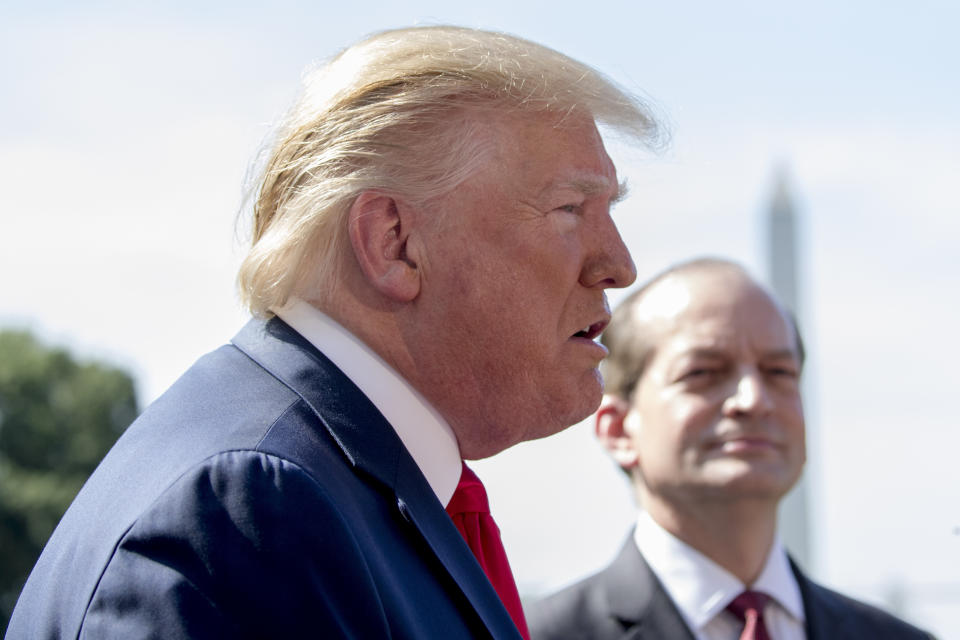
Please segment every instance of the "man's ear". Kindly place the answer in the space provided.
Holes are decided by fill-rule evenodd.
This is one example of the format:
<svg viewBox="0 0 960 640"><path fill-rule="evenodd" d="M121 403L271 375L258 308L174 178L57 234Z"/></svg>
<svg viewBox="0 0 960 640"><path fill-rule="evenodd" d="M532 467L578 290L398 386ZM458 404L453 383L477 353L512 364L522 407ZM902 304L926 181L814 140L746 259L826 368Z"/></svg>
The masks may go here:
<svg viewBox="0 0 960 640"><path fill-rule="evenodd" d="M625 428L625 421L630 407L629 402L617 396L611 395L604 395L600 406L595 415L595 430L598 440L620 466L627 470L634 468L639 463L639 456L633 441Z"/></svg>
<svg viewBox="0 0 960 640"><path fill-rule="evenodd" d="M393 197L372 191L364 191L355 200L348 213L348 231L352 247L358 263L370 285L387 298L397 302L410 302L420 293L420 272L416 264L407 254L408 241L413 223L413 211L403 202Z"/></svg>

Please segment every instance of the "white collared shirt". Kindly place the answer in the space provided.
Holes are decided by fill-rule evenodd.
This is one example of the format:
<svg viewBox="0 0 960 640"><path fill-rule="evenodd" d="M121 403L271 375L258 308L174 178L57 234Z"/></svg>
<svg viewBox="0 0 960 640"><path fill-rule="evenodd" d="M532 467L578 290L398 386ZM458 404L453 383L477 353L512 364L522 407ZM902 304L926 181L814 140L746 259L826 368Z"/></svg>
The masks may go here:
<svg viewBox="0 0 960 640"><path fill-rule="evenodd" d="M461 476L461 460L458 443L452 429L424 397L367 345L331 318L303 300L292 297L284 307L272 311L318 349L346 375L370 400L392 426L442 504L446 505L452 497Z"/></svg>
<svg viewBox="0 0 960 640"><path fill-rule="evenodd" d="M728 604L747 588L740 580L706 556L663 529L647 512L641 511L635 532L634 540L647 563L663 585L697 640L738 640L743 624L731 613L725 610ZM757 581L749 588L769 594L772 599L763 612L769 635L777 640L802 640L806 638L804 625L805 617L801 594L784 549L776 539Z"/></svg>

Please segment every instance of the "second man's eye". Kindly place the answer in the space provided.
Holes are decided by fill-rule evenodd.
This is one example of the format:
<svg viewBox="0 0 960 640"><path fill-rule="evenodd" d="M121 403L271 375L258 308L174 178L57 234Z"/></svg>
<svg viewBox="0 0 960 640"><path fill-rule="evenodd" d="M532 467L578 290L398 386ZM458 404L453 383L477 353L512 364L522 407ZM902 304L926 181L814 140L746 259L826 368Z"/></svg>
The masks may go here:
<svg viewBox="0 0 960 640"><path fill-rule="evenodd" d="M679 379L686 382L694 384L703 383L717 377L720 373L721 369L713 367L695 367L684 372Z"/></svg>
<svg viewBox="0 0 960 640"><path fill-rule="evenodd" d="M794 379L798 377L798 374L796 370L788 367L771 367L766 370L767 375L780 378Z"/></svg>

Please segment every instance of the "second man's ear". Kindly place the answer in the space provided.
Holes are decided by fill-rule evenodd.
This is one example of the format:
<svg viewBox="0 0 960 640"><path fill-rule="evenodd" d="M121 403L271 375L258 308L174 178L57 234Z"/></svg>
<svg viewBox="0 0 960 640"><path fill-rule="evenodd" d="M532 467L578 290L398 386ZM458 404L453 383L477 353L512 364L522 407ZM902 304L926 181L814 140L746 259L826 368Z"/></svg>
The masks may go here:
<svg viewBox="0 0 960 640"><path fill-rule="evenodd" d="M373 191L365 191L356 198L348 213L348 231L352 247L358 263L364 275L372 287L394 302L411 302L420 292L420 272L416 263L408 253L408 243L415 216L414 211L399 199Z"/></svg>
<svg viewBox="0 0 960 640"><path fill-rule="evenodd" d="M639 462L639 454L631 437L624 426L629 410L629 402L619 397L611 395L604 395L602 402L595 415L595 432L598 439L601 444L621 467L628 470L636 467Z"/></svg>

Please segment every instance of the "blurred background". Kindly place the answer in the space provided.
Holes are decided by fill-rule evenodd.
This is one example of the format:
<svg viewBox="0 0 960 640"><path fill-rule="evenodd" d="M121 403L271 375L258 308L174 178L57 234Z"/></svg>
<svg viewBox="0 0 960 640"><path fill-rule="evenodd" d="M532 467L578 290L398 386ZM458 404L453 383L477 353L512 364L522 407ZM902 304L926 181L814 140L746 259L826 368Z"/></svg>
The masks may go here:
<svg viewBox="0 0 960 640"><path fill-rule="evenodd" d="M958 237L960 233L960 5L950 2L685 2L487 2L458 6L438 1L342 3L250 2L61 2L6 0L0 4L0 327L0 350L0 574L16 574L29 551L12 546L17 535L42 535L100 448L200 355L224 343L246 320L232 286L245 228L236 226L245 175L274 122L295 96L303 69L373 30L417 24L451 23L507 31L562 50L649 98L673 131L673 146L658 158L610 143L608 147L632 194L614 213L643 280L673 262L702 254L729 256L770 282L776 255L787 273L810 354L805 384L810 458L802 491L786 517L784 536L813 576L828 585L896 612L945 638L960 637L960 434L954 424L960 333ZM627 483L595 443L589 421L551 438L522 445L475 466L486 484L523 595L535 598L601 568L614 556L637 515ZM26 398L22 377L61 381L49 415L24 419L11 398ZM19 511L29 485L47 510L27 522ZM96 383L68 392L79 370ZM75 434L90 422L102 425L95 438ZM33 450L16 437L39 428ZM77 419L76 396L95 406ZM773 228L796 230L772 246ZM67 481L43 475L60 467L71 472ZM40 456L41 444L60 453Z"/></svg>

